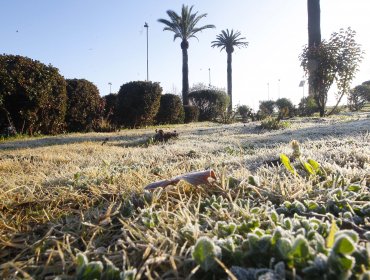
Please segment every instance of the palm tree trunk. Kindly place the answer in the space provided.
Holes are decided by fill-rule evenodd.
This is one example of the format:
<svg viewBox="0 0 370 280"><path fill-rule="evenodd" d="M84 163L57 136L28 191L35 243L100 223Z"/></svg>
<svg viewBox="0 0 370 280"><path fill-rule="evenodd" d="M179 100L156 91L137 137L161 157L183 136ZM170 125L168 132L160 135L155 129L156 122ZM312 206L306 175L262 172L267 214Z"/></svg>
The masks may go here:
<svg viewBox="0 0 370 280"><path fill-rule="evenodd" d="M189 46L189 45L188 41L184 40L183 40L181 44L182 54L183 61L182 62L182 91L183 105L189 105L189 101L188 97L189 89L188 68L188 54L187 50Z"/></svg>
<svg viewBox="0 0 370 280"><path fill-rule="evenodd" d="M308 23L308 47L310 48L314 46L319 46L321 42L321 37L320 16L320 0L307 0ZM315 94L312 85L311 87L312 76L315 75L315 69L312 69L309 74L309 95L313 96Z"/></svg>
<svg viewBox="0 0 370 280"><path fill-rule="evenodd" d="M228 111L231 112L232 110L232 52L227 52L227 93L229 97L229 104Z"/></svg>

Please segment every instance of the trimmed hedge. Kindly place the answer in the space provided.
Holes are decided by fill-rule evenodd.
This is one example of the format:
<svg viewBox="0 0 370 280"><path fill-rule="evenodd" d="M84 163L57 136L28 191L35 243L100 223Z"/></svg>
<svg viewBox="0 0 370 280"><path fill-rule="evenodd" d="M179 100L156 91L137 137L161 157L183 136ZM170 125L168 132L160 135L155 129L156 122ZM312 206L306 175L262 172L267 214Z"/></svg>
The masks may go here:
<svg viewBox="0 0 370 280"><path fill-rule="evenodd" d="M164 94L166 95L162 95L160 101L160 105L158 113L156 117L156 120L158 124L172 124L183 123L184 121L185 116L184 109L182 103L182 102L179 96L172 94Z"/></svg>
<svg viewBox="0 0 370 280"><path fill-rule="evenodd" d="M18 133L27 133L31 135L36 133L49 134L54 134L63 132L65 128L65 116L67 99L66 88L66 83L63 77L59 73L58 69L50 65L48 66L38 61L26 57L10 55L0 55L0 126L5 127L14 127Z"/></svg>
<svg viewBox="0 0 370 280"><path fill-rule="evenodd" d="M199 117L199 109L195 106L189 105L185 105L184 108L185 117L184 122L187 123L193 122L197 122Z"/></svg>
<svg viewBox="0 0 370 280"><path fill-rule="evenodd" d="M94 125L98 125L97 124L102 116L104 108L104 104L103 100L100 96L98 88L91 82L84 79L67 79L67 92L68 98L67 103L66 122L68 131L73 132L83 132L90 131L94 130Z"/></svg>
<svg viewBox="0 0 370 280"><path fill-rule="evenodd" d="M214 121L223 114L226 110L228 106L229 102L229 98L225 92L223 91L211 89L200 90L194 91L189 94L189 99L191 103L199 109L199 121Z"/></svg>
<svg viewBox="0 0 370 280"><path fill-rule="evenodd" d="M160 101L162 90L159 83L142 81L134 81L122 85L117 96L116 119L118 124L127 127L133 128L153 124L160 105Z"/></svg>

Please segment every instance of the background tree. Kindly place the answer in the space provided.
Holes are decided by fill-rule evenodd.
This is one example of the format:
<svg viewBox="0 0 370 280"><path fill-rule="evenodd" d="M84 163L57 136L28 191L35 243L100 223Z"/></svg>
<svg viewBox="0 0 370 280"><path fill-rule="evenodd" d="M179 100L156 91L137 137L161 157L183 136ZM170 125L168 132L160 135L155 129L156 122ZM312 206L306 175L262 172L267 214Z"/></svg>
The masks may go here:
<svg viewBox="0 0 370 280"><path fill-rule="evenodd" d="M162 90L159 83L139 81L127 83L121 86L117 96L116 110L115 115L118 124L127 127L133 128L153 124L160 105L160 101Z"/></svg>
<svg viewBox="0 0 370 280"><path fill-rule="evenodd" d="M255 120L255 115L254 117L253 109L246 105L240 105L242 106L238 106L237 109L238 114L242 117L242 121L245 122L247 122L249 118L250 119L253 121Z"/></svg>
<svg viewBox="0 0 370 280"><path fill-rule="evenodd" d="M359 44L357 44L354 38L356 33L350 27L346 31L342 29L338 32L333 32L328 42L323 40L319 46L310 47L306 46L303 51L300 57L301 65L308 76L313 71L312 62L313 60L317 62L314 67L315 75L310 78L309 82L313 92L313 96L319 108L320 116L324 116L326 106L328 91L335 80L338 89L337 98L337 103L329 114L335 111L339 103L344 95L349 93L350 88L350 84L358 70L359 65L362 60L362 52Z"/></svg>
<svg viewBox="0 0 370 280"><path fill-rule="evenodd" d="M98 88L91 82L87 80L83 79L67 79L67 92L68 98L67 103L66 122L68 131L75 132L84 132L94 130L94 124L97 124L99 120L103 115L104 109L104 104L103 100L100 96Z"/></svg>
<svg viewBox="0 0 370 280"><path fill-rule="evenodd" d="M189 82L188 73L188 52L189 44L188 40L193 37L198 39L195 34L205 29L212 28L216 27L213 25L206 25L199 27L197 27L198 22L203 18L207 16L207 14L198 15L198 12L192 13L193 6L189 7L184 5L182 5L181 15L178 15L175 11L171 10L167 10L167 14L171 20L163 19L159 19L157 20L167 26L162 30L166 31L170 31L174 32L174 41L178 38L182 39L181 43L182 55L182 96L184 105L188 105Z"/></svg>
<svg viewBox="0 0 370 280"><path fill-rule="evenodd" d="M227 94L223 91L211 89L204 89L206 90L192 91L189 95L189 99L191 103L199 109L199 121L214 121L224 113L227 109L229 103L229 99Z"/></svg>
<svg viewBox="0 0 370 280"><path fill-rule="evenodd" d="M163 94L165 95L161 95L159 111L158 112L156 118L157 123L162 124L174 124L183 123L185 115L183 106L180 97L176 95L172 94Z"/></svg>
<svg viewBox="0 0 370 280"><path fill-rule="evenodd" d="M27 133L31 135L35 133L50 134L54 134L62 132L65 126L65 121L66 101L67 97L66 90L66 83L63 77L59 73L58 69L44 64L40 62L26 57L10 55L0 55L0 111L2 126L13 126L18 133Z"/></svg>
<svg viewBox="0 0 370 280"><path fill-rule="evenodd" d="M350 93L348 96L348 104L349 108L353 111L357 111L361 109L365 106L366 102L370 102L370 85L366 85L364 82L361 86L360 84L350 91Z"/></svg>
<svg viewBox="0 0 370 280"><path fill-rule="evenodd" d="M225 49L227 56L227 92L230 101L228 111L231 112L232 110L232 54L234 51L234 47L239 47L239 48L248 46L248 42L244 41L247 38L241 37L241 33L237 30L234 34L234 30L232 28L231 33L228 29L220 31L222 32L217 36L215 41L212 41L212 47L217 47L221 48L220 52Z"/></svg>
<svg viewBox="0 0 370 280"><path fill-rule="evenodd" d="M308 47L310 48L319 46L321 42L321 25L320 23L321 19L320 4L320 0L307 0L308 25ZM315 75L315 69L318 63L314 57L311 62L312 66L310 69L309 78L308 76L309 81L313 78L313 75ZM311 83L309 82L309 95L313 95L313 91L310 85Z"/></svg>
<svg viewBox="0 0 370 280"><path fill-rule="evenodd" d="M295 113L295 108L292 102L292 101L287 98L280 98L275 101L275 106L277 107L279 115L279 118L293 117Z"/></svg>
<svg viewBox="0 0 370 280"><path fill-rule="evenodd" d="M264 118L268 116L270 116L274 113L275 107L275 102L271 100L266 100L268 101L260 101L259 108L260 114L262 118Z"/></svg>

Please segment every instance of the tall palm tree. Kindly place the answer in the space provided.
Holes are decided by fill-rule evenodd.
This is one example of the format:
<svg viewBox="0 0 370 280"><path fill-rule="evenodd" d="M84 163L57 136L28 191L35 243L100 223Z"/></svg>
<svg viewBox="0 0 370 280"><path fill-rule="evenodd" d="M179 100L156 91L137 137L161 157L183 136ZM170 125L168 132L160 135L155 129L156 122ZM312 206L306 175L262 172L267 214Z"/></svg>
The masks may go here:
<svg viewBox="0 0 370 280"><path fill-rule="evenodd" d="M230 113L232 110L232 54L234 51L234 47L247 47L249 43L245 41L246 37L241 37L241 33L238 31L234 32L232 28L230 32L227 28L226 30L221 31L220 35L217 35L216 40L211 42L213 47L217 47L221 48L221 51L225 49L227 56L227 94L229 95L230 101L229 107L228 109Z"/></svg>
<svg viewBox="0 0 370 280"><path fill-rule="evenodd" d="M310 48L319 46L321 42L321 37L320 14L320 0L307 0L308 27L308 47ZM311 81L313 80L313 76L315 75L315 69L311 69L310 71L309 69L309 78L308 76L309 82L309 95L314 95L313 88L311 85ZM310 64L315 65L319 64L318 63L317 61L314 61Z"/></svg>
<svg viewBox="0 0 370 280"><path fill-rule="evenodd" d="M316 45L317 47L321 42L321 38L320 17L320 0L307 0L308 23L308 46L311 47Z"/></svg>
<svg viewBox="0 0 370 280"><path fill-rule="evenodd" d="M162 30L166 31L170 31L174 32L174 41L178 38L182 39L181 43L182 55L183 60L182 69L182 90L183 104L187 106L189 102L188 97L189 88L188 69L188 52L189 44L188 40L191 38L197 38L195 34L205 29L212 28L216 27L213 25L206 25L199 27L196 26L202 18L207 16L207 14L198 15L198 12L192 13L193 6L189 7L184 5L182 5L181 15L178 15L174 10L168 10L167 13L169 17L169 20L165 19L159 19L157 20L167 26Z"/></svg>

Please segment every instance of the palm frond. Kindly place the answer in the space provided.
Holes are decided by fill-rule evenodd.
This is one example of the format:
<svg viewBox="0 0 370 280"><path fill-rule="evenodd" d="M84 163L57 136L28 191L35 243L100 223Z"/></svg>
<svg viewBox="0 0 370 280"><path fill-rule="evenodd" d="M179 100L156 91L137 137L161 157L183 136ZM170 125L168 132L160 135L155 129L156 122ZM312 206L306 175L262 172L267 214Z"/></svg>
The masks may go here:
<svg viewBox="0 0 370 280"><path fill-rule="evenodd" d="M232 52L235 46L239 48L243 47L247 47L249 43L245 41L246 39L245 37L241 37L241 33L238 31L234 32L234 30L229 31L227 28L226 30L222 30L221 33L216 36L216 40L211 42L211 46L213 47L217 47L221 48L220 51L224 50Z"/></svg>
<svg viewBox="0 0 370 280"><path fill-rule="evenodd" d="M202 14L198 15L198 12L193 13L193 7L195 6L190 6L182 5L181 14L182 15L178 15L175 11L169 10L168 9L167 14L170 20L164 19L159 19L157 20L167 26L162 30L167 31L171 31L175 33L174 40L177 38L180 38L184 40L188 40L190 38L197 38L195 35L196 33L209 28L215 28L215 25L208 25L197 27L198 24L201 19L207 16L207 14Z"/></svg>

